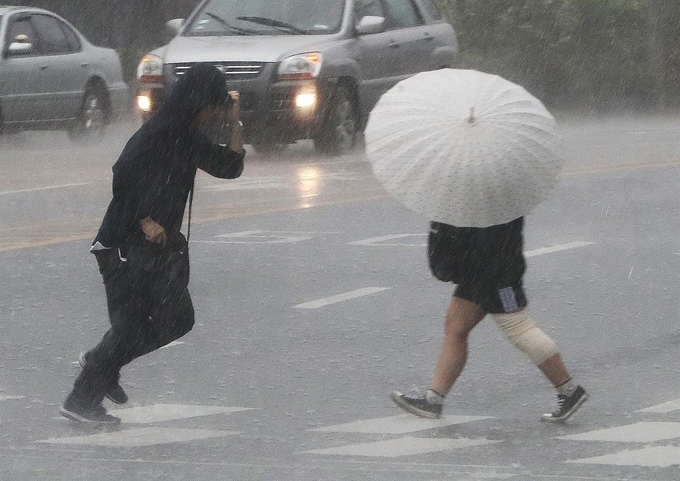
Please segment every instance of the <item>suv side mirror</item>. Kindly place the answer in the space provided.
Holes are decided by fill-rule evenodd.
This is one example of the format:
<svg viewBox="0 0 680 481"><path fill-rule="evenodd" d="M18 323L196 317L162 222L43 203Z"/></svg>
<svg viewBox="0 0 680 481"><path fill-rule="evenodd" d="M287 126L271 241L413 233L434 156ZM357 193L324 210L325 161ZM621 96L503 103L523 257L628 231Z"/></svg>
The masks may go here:
<svg viewBox="0 0 680 481"><path fill-rule="evenodd" d="M174 37L178 34L181 28L184 23L185 19L181 18L176 18L166 22L166 28L168 33Z"/></svg>
<svg viewBox="0 0 680 481"><path fill-rule="evenodd" d="M7 52L9 56L17 56L29 54L33 50L33 46L29 39L27 35L21 34L16 37L8 47Z"/></svg>
<svg viewBox="0 0 680 481"><path fill-rule="evenodd" d="M365 35L379 33L384 31L386 21L385 17L375 16L364 16L359 22L356 26L356 30L357 34L361 35Z"/></svg>

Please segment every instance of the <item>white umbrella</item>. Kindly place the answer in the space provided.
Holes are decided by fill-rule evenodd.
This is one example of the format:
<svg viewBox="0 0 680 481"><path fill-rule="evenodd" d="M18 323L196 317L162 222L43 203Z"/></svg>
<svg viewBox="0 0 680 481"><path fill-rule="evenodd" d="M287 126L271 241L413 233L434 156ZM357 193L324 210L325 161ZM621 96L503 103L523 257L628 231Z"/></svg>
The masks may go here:
<svg viewBox="0 0 680 481"><path fill-rule="evenodd" d="M365 135L367 153L375 174L390 193L411 209L425 215L430 219L458 226L485 227L509 222L528 213L545 199L554 185L564 160L555 120L542 103L521 87L500 77L471 70L444 69L418 74L401 82L384 94L370 115Z"/></svg>

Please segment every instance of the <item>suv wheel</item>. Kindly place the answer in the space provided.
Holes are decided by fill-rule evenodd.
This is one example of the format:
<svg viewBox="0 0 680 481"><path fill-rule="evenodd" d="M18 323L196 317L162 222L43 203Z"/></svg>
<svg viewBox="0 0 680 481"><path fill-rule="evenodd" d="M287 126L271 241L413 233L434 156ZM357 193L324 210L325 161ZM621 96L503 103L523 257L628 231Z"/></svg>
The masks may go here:
<svg viewBox="0 0 680 481"><path fill-rule="evenodd" d="M107 116L106 107L106 98L104 93L101 88L89 87L85 93L80 114L77 120L69 131L69 137L74 140L85 140L94 138L103 135L105 129Z"/></svg>
<svg viewBox="0 0 680 481"><path fill-rule="evenodd" d="M323 119L320 131L314 137L314 144L317 151L324 154L334 155L338 155L350 153L354 149L356 141L358 129L358 118L356 106L350 89L344 86L339 86L329 98L329 103L325 111L325 115Z"/></svg>

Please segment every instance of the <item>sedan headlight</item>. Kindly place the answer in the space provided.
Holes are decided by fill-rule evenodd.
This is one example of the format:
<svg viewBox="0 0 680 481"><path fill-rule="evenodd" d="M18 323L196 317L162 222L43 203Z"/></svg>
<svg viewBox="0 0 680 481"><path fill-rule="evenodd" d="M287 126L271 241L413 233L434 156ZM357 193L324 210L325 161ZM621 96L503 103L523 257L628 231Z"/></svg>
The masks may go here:
<svg viewBox="0 0 680 481"><path fill-rule="evenodd" d="M320 53L307 53L289 57L283 60L279 67L279 78L286 80L309 80L317 77L322 67L323 58Z"/></svg>
<svg viewBox="0 0 680 481"><path fill-rule="evenodd" d="M145 55L142 59L137 70L137 77L139 81L156 82L161 82L163 79L163 59L155 55Z"/></svg>

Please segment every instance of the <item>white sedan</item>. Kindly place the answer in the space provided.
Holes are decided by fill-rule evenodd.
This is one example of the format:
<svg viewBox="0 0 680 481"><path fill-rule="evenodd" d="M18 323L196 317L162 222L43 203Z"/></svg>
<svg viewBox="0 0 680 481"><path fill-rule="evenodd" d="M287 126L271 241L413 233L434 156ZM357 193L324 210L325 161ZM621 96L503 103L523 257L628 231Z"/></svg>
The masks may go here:
<svg viewBox="0 0 680 481"><path fill-rule="evenodd" d="M89 43L85 37L66 21L55 14L45 10L25 7L0 7L0 130L11 131L31 129L50 130L67 130L72 137L79 138L101 134L110 120L122 111L129 109L130 97L129 89L123 78L119 57L114 50L96 47Z"/></svg>

